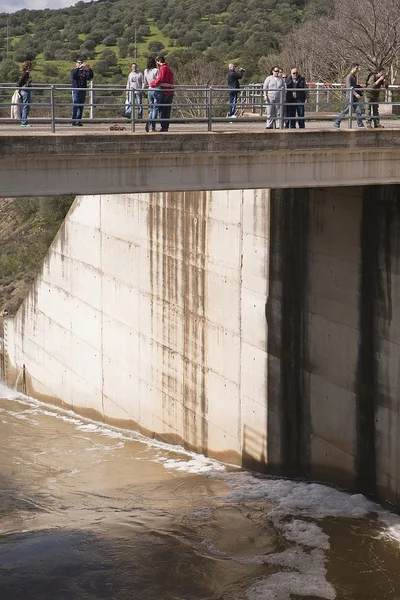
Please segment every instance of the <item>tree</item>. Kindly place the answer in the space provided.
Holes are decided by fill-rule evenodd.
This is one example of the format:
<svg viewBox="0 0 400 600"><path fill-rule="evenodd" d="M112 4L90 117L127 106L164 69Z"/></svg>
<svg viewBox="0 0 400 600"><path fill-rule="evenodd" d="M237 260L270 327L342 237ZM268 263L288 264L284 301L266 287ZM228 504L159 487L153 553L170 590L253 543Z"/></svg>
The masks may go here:
<svg viewBox="0 0 400 600"><path fill-rule="evenodd" d="M109 49L104 49L99 60L104 61L108 68L109 67L117 65L117 58L115 52Z"/></svg>
<svg viewBox="0 0 400 600"><path fill-rule="evenodd" d="M9 59L6 59L0 62L0 81L7 83L9 82L14 83L18 82L19 74L19 67L14 61Z"/></svg>
<svg viewBox="0 0 400 600"><path fill-rule="evenodd" d="M291 66L296 64L308 78L330 81L343 77L352 62L358 62L367 71L381 67L388 67L398 62L400 53L400 0L358 0L352 3L345 0L332 0L332 7L329 15L306 21L302 26L287 37L282 54Z"/></svg>
<svg viewBox="0 0 400 600"><path fill-rule="evenodd" d="M148 50L150 54L157 54L161 52L165 47L165 46L162 42L156 41L150 41L148 45Z"/></svg>

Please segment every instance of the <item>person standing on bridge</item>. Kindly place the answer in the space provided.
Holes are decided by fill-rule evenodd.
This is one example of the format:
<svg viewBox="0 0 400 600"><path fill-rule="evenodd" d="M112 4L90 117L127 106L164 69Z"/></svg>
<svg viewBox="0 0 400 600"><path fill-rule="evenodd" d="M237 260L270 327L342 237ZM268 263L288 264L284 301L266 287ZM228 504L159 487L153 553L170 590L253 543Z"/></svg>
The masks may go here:
<svg viewBox="0 0 400 600"><path fill-rule="evenodd" d="M156 121L160 102L162 94L161 89L150 89L150 84L157 79L158 71L155 59L152 57L148 57L147 62L147 66L143 74L143 89L148 91L148 101L149 111L148 120L145 126L146 133L150 130L150 124L151 126L151 131L156 132Z"/></svg>
<svg viewBox="0 0 400 600"><path fill-rule="evenodd" d="M359 69L359 63L352 63L350 71L346 78L346 98L345 105L343 110L333 123L334 127L339 128L342 120L352 108L355 111L358 127L363 128L362 114L359 102L362 96L362 94L357 82L357 76Z"/></svg>
<svg viewBox="0 0 400 600"><path fill-rule="evenodd" d="M155 60L158 68L158 75L156 79L149 83L149 87L155 89L161 89L161 96L159 108L159 114L161 121L161 132L167 132L169 129L169 123L174 95L174 74L172 70L166 62L164 56L160 56Z"/></svg>
<svg viewBox="0 0 400 600"><path fill-rule="evenodd" d="M86 97L87 82L93 78L93 71L90 66L78 59L75 68L71 70L72 84L72 99L73 103L72 124L74 126L83 126L81 121L83 113L83 108L85 103Z"/></svg>
<svg viewBox="0 0 400 600"><path fill-rule="evenodd" d="M285 81L279 74L280 69L277 65L271 69L270 75L266 77L263 86L264 96L264 100L266 103L266 113L267 117L266 124L266 129L281 128L283 124L283 105L284 99Z"/></svg>
<svg viewBox="0 0 400 600"><path fill-rule="evenodd" d="M308 96L307 89L307 85L304 77L300 75L297 68L291 68L291 75L286 80L286 104L287 102L286 110L286 114L289 128L296 128L296 112L298 117L297 121L299 128L305 128L305 118L304 120L305 104Z"/></svg>
<svg viewBox="0 0 400 600"><path fill-rule="evenodd" d="M31 127L28 123L28 117L30 109L31 95L31 90L32 84L31 73L32 63L29 61L24 61L22 68L22 72L19 78L17 85L19 89L21 100L21 120L22 118L21 126L26 127Z"/></svg>
<svg viewBox="0 0 400 600"><path fill-rule="evenodd" d="M244 68L238 68L235 62L229 63L227 80L229 91L229 110L227 116L229 118L236 118L236 107L240 86L239 80L242 79L244 72Z"/></svg>
<svg viewBox="0 0 400 600"><path fill-rule="evenodd" d="M385 69L381 68L376 72L370 72L367 78L365 87L367 88L365 93L366 101L367 127L371 128L373 123L375 128L384 127L380 124L379 105L380 90L383 88L387 89L389 83L386 74Z"/></svg>
<svg viewBox="0 0 400 600"><path fill-rule="evenodd" d="M138 67L136 63L132 63L131 68L131 72L128 76L126 87L126 107L125 116L130 119L133 105L137 106L137 118L142 120L143 114L143 102L142 104L143 96L143 74Z"/></svg>

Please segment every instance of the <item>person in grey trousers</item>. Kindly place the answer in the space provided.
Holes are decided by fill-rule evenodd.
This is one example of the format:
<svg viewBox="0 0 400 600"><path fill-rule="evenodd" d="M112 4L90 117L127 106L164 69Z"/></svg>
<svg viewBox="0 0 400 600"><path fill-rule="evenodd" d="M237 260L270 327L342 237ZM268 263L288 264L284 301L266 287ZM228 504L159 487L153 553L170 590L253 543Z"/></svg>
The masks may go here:
<svg viewBox="0 0 400 600"><path fill-rule="evenodd" d="M357 76L359 69L359 63L352 63L350 71L346 78L346 99L344 108L334 122L334 127L339 128L342 120L350 110L351 106L355 113L358 127L364 128L359 100L363 97L357 82Z"/></svg>
<svg viewBox="0 0 400 600"><path fill-rule="evenodd" d="M267 117L266 124L266 129L271 129L275 128L280 129L283 124L282 104L283 104L285 97L283 91L285 88L285 81L279 74L279 67L276 66L271 69L271 74L267 76L263 84L264 98L266 105L266 113Z"/></svg>

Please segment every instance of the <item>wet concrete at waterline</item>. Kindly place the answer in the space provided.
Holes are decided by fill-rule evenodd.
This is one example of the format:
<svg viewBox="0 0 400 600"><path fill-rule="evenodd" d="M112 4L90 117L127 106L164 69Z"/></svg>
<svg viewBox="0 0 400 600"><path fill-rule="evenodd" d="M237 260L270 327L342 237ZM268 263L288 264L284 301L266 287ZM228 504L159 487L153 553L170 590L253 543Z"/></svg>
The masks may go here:
<svg viewBox="0 0 400 600"><path fill-rule="evenodd" d="M320 485L267 478L232 468L123 431L100 425L18 395L0 385L0 600L240 600L281 600L298 598L353 600L400 599L400 518L369 502L360 495L352 496Z"/></svg>

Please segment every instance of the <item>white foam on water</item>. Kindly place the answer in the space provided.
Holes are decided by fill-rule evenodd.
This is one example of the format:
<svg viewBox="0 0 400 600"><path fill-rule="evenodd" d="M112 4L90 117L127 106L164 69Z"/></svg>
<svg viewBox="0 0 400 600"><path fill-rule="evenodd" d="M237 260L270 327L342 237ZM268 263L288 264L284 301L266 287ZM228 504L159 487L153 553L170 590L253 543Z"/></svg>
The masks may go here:
<svg viewBox="0 0 400 600"><path fill-rule="evenodd" d="M48 416L59 419L76 426L77 431L101 435L111 439L140 443L149 448L161 451L154 461L162 463L165 469L172 469L190 474L205 474L215 472L221 472L226 470L226 465L220 462L189 451L180 446L172 445L146 437L136 432L96 422L90 419L78 416L72 411L52 406L8 388L0 383L0 398L11 400L28 407L23 413ZM179 459L175 460L168 458L164 453L181 455ZM120 447L119 444L113 447Z"/></svg>
<svg viewBox="0 0 400 600"><path fill-rule="evenodd" d="M360 494L348 494L321 484L278 479L272 479L255 477L249 472L243 472L228 478L227 483L234 491L228 496L228 501L235 502L254 500L266 500L275 504L272 510L274 517L297 516L310 517L314 519L321 519L325 517L337 517L360 518L364 517L369 513L375 513L382 510L380 506L368 500Z"/></svg>
<svg viewBox="0 0 400 600"><path fill-rule="evenodd" d="M160 459L163 463L165 468L188 473L201 474L208 473L211 471L220 471L222 472L226 470L226 466L220 462L208 458L203 455L195 455L192 459L185 461L186 460L168 459Z"/></svg>
<svg viewBox="0 0 400 600"><path fill-rule="evenodd" d="M335 590L325 579L321 579L320 575L305 574L293 572L288 573L284 572L280 572L272 575L259 582L246 591L246 600L291 600L293 594L303 597L313 596L329 600L335 600L336 596Z"/></svg>
<svg viewBox="0 0 400 600"><path fill-rule="evenodd" d="M317 524L311 522L295 519L288 523L274 523L282 532L287 540L306 546L326 550L330 549L329 538Z"/></svg>

